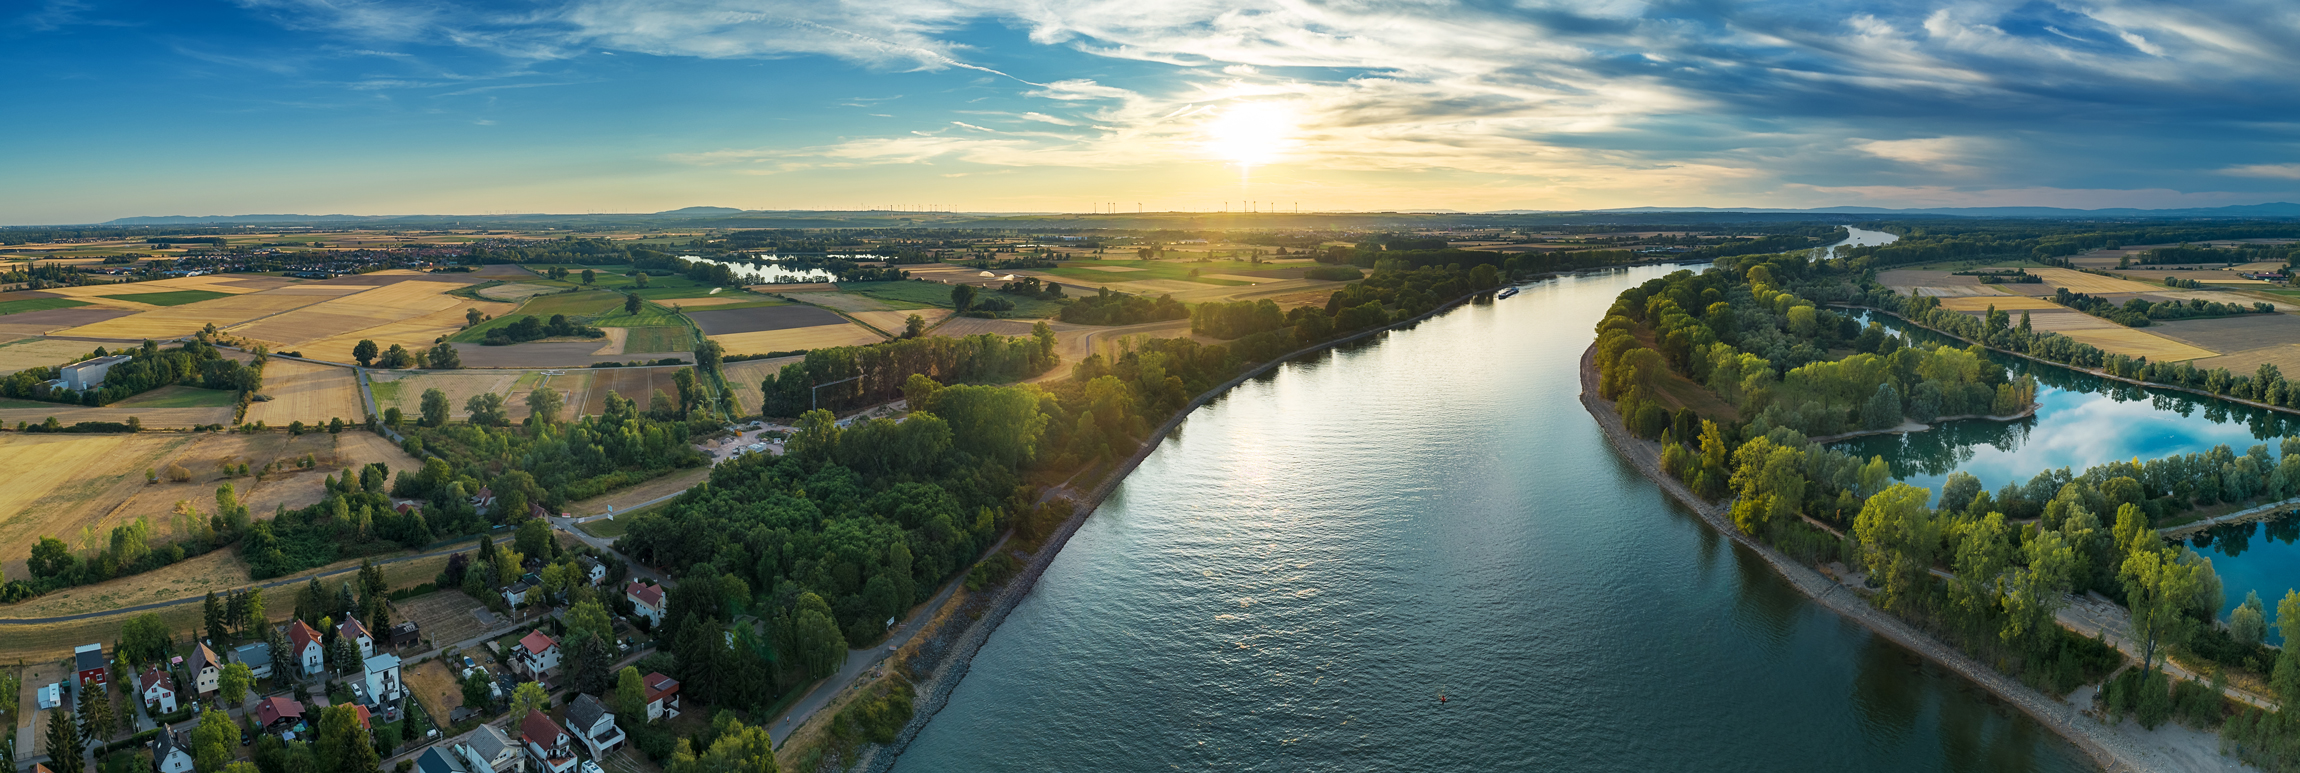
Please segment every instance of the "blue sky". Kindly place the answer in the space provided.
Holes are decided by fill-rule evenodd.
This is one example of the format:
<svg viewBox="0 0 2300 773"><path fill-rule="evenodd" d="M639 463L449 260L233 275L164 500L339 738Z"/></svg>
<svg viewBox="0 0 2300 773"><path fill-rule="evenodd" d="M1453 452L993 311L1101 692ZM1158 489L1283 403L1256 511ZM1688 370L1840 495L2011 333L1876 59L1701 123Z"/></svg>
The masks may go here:
<svg viewBox="0 0 2300 773"><path fill-rule="evenodd" d="M1603 2L988 0L773 1L763 0L536 0L508 3L324 0L130 2L30 0L0 10L0 92L17 111L0 127L0 223L60 223L156 214L656 211L694 204L803 210L909 205L980 211L1267 207L1315 209L1563 209L1632 206L2208 206L2300 199L2299 109L2300 5L2265 2Z"/></svg>

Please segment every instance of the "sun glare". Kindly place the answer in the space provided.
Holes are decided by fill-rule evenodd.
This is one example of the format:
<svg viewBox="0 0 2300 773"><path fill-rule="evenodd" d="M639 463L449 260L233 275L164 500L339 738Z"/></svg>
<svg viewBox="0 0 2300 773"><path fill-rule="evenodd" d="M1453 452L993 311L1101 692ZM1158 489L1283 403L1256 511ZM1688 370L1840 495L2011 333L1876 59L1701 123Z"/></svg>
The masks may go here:
<svg viewBox="0 0 2300 773"><path fill-rule="evenodd" d="M1267 103L1236 103L1224 109L1220 115L1205 125L1205 149L1212 155L1242 166L1260 166L1274 161L1293 143L1291 137L1296 128L1293 114L1283 106Z"/></svg>

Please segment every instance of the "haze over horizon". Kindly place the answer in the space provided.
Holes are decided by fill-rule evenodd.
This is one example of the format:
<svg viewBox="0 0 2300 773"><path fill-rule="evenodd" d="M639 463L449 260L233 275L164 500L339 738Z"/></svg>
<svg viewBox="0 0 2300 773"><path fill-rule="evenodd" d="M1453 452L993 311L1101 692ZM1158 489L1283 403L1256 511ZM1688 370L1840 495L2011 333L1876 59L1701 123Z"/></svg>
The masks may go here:
<svg viewBox="0 0 2300 773"><path fill-rule="evenodd" d="M141 215L653 212L697 205L786 210L908 207L963 211L1217 210L1249 201L1310 210L1570 210L1630 207L2208 207L2300 200L2300 157L2289 139L2300 16L2259 1L2190 8L2162 2L1772 3L1072 3L1057 7L999 0L897 0L875 3L589 0L453 5L401 0L251 0L181 3L42 0L14 13L0 54L25 117L2 128L0 223L87 223Z"/></svg>

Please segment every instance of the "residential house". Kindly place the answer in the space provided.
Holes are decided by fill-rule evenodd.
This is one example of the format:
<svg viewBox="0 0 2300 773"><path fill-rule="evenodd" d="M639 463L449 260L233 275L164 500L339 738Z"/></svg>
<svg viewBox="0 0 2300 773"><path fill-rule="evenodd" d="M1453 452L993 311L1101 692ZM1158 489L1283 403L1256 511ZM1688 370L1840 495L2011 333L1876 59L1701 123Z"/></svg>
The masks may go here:
<svg viewBox="0 0 2300 773"><path fill-rule="evenodd" d="M195 760L188 747L175 733L163 731L154 735L150 743L151 758L153 767L157 773L191 773L195 765Z"/></svg>
<svg viewBox="0 0 2300 773"><path fill-rule="evenodd" d="M325 670L325 659L321 635L298 618L290 623L287 630L288 635L289 655L305 677L322 675Z"/></svg>
<svg viewBox="0 0 2300 773"><path fill-rule="evenodd" d="M632 604L636 614L649 620L651 626L661 626L665 610L664 595L661 587L633 580L626 585L626 597Z"/></svg>
<svg viewBox="0 0 2300 773"><path fill-rule="evenodd" d="M63 703L61 683L52 683L37 689L36 694L36 699L39 709L46 710L58 708Z"/></svg>
<svg viewBox="0 0 2300 773"><path fill-rule="evenodd" d="M101 644L89 644L75 647L74 662L77 683L83 685L89 684L108 685L108 670Z"/></svg>
<svg viewBox="0 0 2300 773"><path fill-rule="evenodd" d="M256 642L234 648L233 661L247 666L252 676L259 679L272 677L274 672L271 650L268 643Z"/></svg>
<svg viewBox="0 0 2300 773"><path fill-rule="evenodd" d="M514 665L528 675L539 680L548 672L558 668L561 652L555 640L538 629L520 640L513 654Z"/></svg>
<svg viewBox="0 0 2300 773"><path fill-rule="evenodd" d="M578 761L572 737L541 711L531 710L521 723L522 742L529 756L541 773L568 773L576 768Z"/></svg>
<svg viewBox="0 0 2300 773"><path fill-rule="evenodd" d="M605 581L607 574L605 564L592 556L578 556L577 564L585 583L594 586L599 585Z"/></svg>
<svg viewBox="0 0 2300 773"><path fill-rule="evenodd" d="M446 749L434 745L416 759L416 770L420 773L473 773L464 763Z"/></svg>
<svg viewBox="0 0 2300 773"><path fill-rule="evenodd" d="M386 653L367 658L364 662L365 679L354 686L355 702L365 706L388 707L387 716L394 713L399 702L405 695L404 685L401 681L401 660L395 655Z"/></svg>
<svg viewBox="0 0 2300 773"><path fill-rule="evenodd" d="M621 747L627 739L614 717L598 699L588 694L579 694L573 703L569 705L565 714L569 730L582 741L593 757L598 757Z"/></svg>
<svg viewBox="0 0 2300 773"><path fill-rule="evenodd" d="M389 647L398 648L419 644L421 640L421 630L419 624L413 621L406 621L394 625L389 632Z"/></svg>
<svg viewBox="0 0 2300 773"><path fill-rule="evenodd" d="M527 603L528 597L539 584L528 577L524 576L502 591L502 596L507 606L516 607Z"/></svg>
<svg viewBox="0 0 2300 773"><path fill-rule="evenodd" d="M172 678L165 670L154 667L147 669L138 676L137 687L139 700L147 706L156 709L155 713L172 713L176 710L177 702Z"/></svg>
<svg viewBox="0 0 2300 773"><path fill-rule="evenodd" d="M488 512L489 508L495 503L496 497L491 488L483 487L474 495L469 497L469 501L476 511L483 514Z"/></svg>
<svg viewBox="0 0 2300 773"><path fill-rule="evenodd" d="M551 517L551 513L539 503L530 502L529 514L531 518L540 519L547 519Z"/></svg>
<svg viewBox="0 0 2300 773"><path fill-rule="evenodd" d="M647 719L651 721L664 718L674 718L680 715L679 682L659 672L647 674L643 679L643 684L647 706Z"/></svg>
<svg viewBox="0 0 2300 773"><path fill-rule="evenodd" d="M505 773L518 767L518 762L521 757L521 747L513 742L503 731L490 724L482 723L463 743L455 745L455 750L463 757L472 773Z"/></svg>
<svg viewBox="0 0 2300 773"><path fill-rule="evenodd" d="M216 694L220 688L220 672L222 663L212 648L206 642L199 642L194 648L188 667L191 674L196 696L204 698Z"/></svg>
<svg viewBox="0 0 2300 773"><path fill-rule="evenodd" d="M339 637L349 638L356 643L361 658L366 659L375 656L375 644L374 639L363 624L355 617L350 617L338 626L338 633Z"/></svg>
<svg viewBox="0 0 2300 773"><path fill-rule="evenodd" d="M358 726L363 730L372 732L372 714L368 707L361 705L353 705L352 711Z"/></svg>
<svg viewBox="0 0 2300 773"><path fill-rule="evenodd" d="M301 703L283 696L273 696L259 703L255 713L261 727L271 729L295 723L303 718L304 707Z"/></svg>

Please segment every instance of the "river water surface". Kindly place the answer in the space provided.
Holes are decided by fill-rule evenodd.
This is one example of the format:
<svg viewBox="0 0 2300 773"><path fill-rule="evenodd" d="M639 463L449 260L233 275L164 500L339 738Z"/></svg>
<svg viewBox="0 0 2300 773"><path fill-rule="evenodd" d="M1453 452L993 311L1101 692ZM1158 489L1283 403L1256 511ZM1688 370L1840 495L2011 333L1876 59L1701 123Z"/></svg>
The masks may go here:
<svg viewBox="0 0 2300 773"><path fill-rule="evenodd" d="M1578 359L1617 292L1667 270L1648 268L1539 282L1512 299L1465 307L1351 348L1284 366L1203 407L1141 465L1080 529L1034 590L982 647L966 678L895 766L898 771L1645 771L1650 770L2077 771L2091 768L2075 749L1962 680L1809 603L1754 556L1740 552L1619 460L1578 400Z"/></svg>

